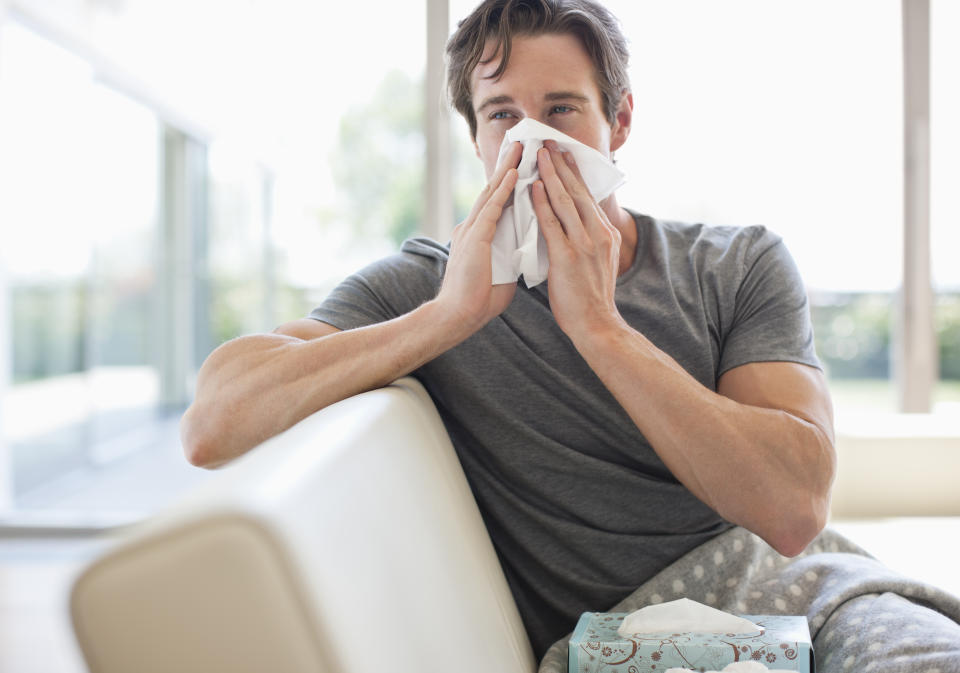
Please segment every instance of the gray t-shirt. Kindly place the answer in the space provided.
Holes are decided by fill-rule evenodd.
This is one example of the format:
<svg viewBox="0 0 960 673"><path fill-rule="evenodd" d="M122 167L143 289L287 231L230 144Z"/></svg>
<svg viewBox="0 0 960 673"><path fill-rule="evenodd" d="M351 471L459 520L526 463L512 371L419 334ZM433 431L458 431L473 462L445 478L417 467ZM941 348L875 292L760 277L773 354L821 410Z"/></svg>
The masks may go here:
<svg viewBox="0 0 960 673"><path fill-rule="evenodd" d="M582 611L605 610L675 559L732 526L680 484L557 325L549 308L547 283L528 289L521 282L508 309L464 342L413 372L432 396L450 434L489 531L538 657L556 640L572 629ZM791 361L818 367L805 291L796 267L780 238L761 227L738 228L680 224L634 215L638 232L637 254L630 269L617 279L616 301L622 317L712 391L723 372L752 361ZM400 253L373 264L348 278L309 316L345 330L393 319L437 296L450 249L426 238L404 242Z"/></svg>

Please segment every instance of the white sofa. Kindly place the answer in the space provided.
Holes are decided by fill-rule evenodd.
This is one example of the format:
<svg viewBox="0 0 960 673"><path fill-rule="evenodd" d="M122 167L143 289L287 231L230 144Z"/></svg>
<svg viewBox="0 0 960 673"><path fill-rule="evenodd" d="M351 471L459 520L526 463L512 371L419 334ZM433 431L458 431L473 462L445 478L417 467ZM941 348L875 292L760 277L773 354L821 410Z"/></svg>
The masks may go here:
<svg viewBox="0 0 960 673"><path fill-rule="evenodd" d="M427 393L410 378L326 408L255 449L170 510L146 522L79 574L70 597L75 636L92 673L265 673L350 673L385 672L532 673L536 662L498 560L445 429Z"/></svg>

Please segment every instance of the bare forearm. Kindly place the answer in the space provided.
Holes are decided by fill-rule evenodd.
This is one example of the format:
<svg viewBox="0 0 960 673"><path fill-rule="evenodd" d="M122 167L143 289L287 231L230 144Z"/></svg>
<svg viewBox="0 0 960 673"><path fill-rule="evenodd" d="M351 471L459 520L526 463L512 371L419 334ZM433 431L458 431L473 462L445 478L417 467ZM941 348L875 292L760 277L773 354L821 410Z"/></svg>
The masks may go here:
<svg viewBox="0 0 960 673"><path fill-rule="evenodd" d="M797 554L825 523L835 466L831 436L818 425L790 411L742 403L705 388L674 361L638 333L625 326L577 339L583 356L628 413L672 473L698 497L725 518L753 530L783 553Z"/></svg>
<svg viewBox="0 0 960 673"><path fill-rule="evenodd" d="M320 409L348 397L384 385L412 371L469 336L506 308L515 293L516 285L491 285L491 244L503 206L516 184L521 145L516 142L477 200L468 218L455 228L441 288L435 299L398 318L361 329L326 334L305 340L278 334L243 337L220 347L205 361L198 379L197 399L187 412L181 424L181 435L188 458L195 464L211 467L223 464Z"/></svg>
<svg viewBox="0 0 960 673"><path fill-rule="evenodd" d="M434 303L429 303L400 318L368 327L333 333L310 341L277 334L256 335L237 339L223 345L208 358L200 372L196 399L184 417L181 434L188 457L195 464L214 468L242 454L267 439L285 430L317 410L353 395L385 385L410 372L454 345L468 334L443 318Z"/></svg>

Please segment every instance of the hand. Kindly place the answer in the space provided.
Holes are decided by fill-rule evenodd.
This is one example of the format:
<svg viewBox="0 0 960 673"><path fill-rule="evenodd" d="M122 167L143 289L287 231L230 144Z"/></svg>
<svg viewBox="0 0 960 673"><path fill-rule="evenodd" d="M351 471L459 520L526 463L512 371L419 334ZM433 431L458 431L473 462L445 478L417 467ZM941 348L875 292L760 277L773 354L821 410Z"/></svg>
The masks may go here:
<svg viewBox="0 0 960 673"><path fill-rule="evenodd" d="M538 152L538 166L541 179L532 185L532 201L547 247L549 262L548 278L550 307L560 327L575 343L580 336L594 329L623 323L615 304L616 281L619 270L620 233L591 195L583 180L570 152L560 152L551 140Z"/></svg>
<svg viewBox="0 0 960 673"><path fill-rule="evenodd" d="M516 290L516 282L492 286L492 243L497 224L505 204L513 192L518 176L516 169L522 154L522 145L515 142L475 202L469 216L453 230L450 256L437 302L448 304L453 315L457 315L457 325L475 332L510 305Z"/></svg>

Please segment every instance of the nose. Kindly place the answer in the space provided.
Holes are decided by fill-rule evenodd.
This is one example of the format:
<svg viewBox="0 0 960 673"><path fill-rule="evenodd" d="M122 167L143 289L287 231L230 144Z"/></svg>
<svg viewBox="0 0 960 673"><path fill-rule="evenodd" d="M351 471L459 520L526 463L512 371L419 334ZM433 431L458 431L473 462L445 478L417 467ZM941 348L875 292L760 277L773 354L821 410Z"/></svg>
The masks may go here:
<svg viewBox="0 0 960 673"><path fill-rule="evenodd" d="M536 115L528 115L524 118L529 118L534 120L545 125L552 126L547 118Z"/></svg>

